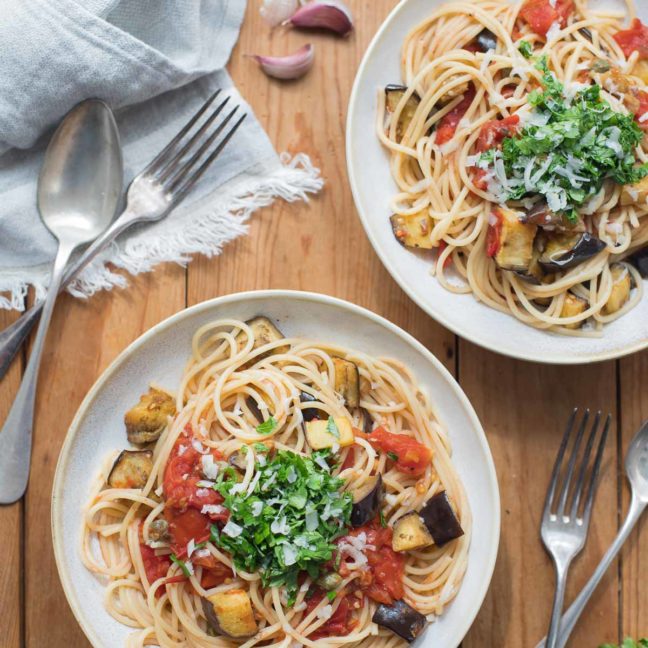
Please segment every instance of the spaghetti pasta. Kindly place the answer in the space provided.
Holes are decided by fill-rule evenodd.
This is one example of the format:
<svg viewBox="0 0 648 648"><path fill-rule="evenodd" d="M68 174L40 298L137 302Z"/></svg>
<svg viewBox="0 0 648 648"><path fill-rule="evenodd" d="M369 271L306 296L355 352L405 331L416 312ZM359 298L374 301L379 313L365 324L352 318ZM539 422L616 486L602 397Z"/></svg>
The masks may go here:
<svg viewBox="0 0 648 648"><path fill-rule="evenodd" d="M127 646L318 646L324 637L327 646L398 646L404 641L374 621L377 608L402 599L422 621L442 614L459 590L466 567L471 534L471 517L463 487L452 464L449 440L429 401L408 369L396 360L375 357L319 342L285 337L264 317L250 321L220 320L205 325L194 334L191 356L174 399L155 387L125 416L129 436L145 429L158 437L153 446L123 452L106 464L84 516L81 555L86 568L107 579L104 604L114 619L134 629ZM462 529L446 538L426 542L409 551L395 551L393 530L408 512L422 526L426 506L442 497L451 504L451 514ZM313 551L316 535L331 532L320 556L302 569L300 546ZM255 551L268 545L270 552L254 557L261 567L246 571ZM156 414L168 411L170 401L175 411L160 426ZM253 511L246 524L240 522L243 511ZM299 493L307 494L301 502L292 496ZM309 479L301 483L303 467Z"/></svg>
<svg viewBox="0 0 648 648"><path fill-rule="evenodd" d="M635 17L634 5L628 0L626 12L593 9L583 0L527 0L513 4L505 0L468 0L446 3L410 31L400 54L403 86L389 86L379 96L376 133L390 154L391 173L399 189L390 204L394 234L406 247L437 251L431 270L443 287L452 293L472 293L476 299L531 326L563 334L601 336L604 325L626 314L642 299L642 278L630 257L648 246L648 183L644 178L648 156L648 138L641 135L648 127L648 29L636 19L628 30L623 25L626 16ZM578 130L600 108L631 137L619 136L620 128L594 123L590 145ZM610 169L617 163L627 164L625 176ZM546 135L550 145L541 148Z"/></svg>

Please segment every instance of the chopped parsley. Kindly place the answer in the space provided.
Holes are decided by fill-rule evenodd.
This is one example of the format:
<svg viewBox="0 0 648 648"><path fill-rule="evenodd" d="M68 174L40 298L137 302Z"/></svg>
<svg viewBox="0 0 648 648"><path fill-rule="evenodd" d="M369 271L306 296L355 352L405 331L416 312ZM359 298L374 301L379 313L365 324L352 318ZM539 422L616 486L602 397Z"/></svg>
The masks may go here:
<svg viewBox="0 0 648 648"><path fill-rule="evenodd" d="M184 575L189 578L193 573L185 562L177 558L177 557L173 552L170 556L171 561L179 566Z"/></svg>
<svg viewBox="0 0 648 648"><path fill-rule="evenodd" d="M276 429L278 424L274 416L272 416L262 423L257 426L256 429L257 433L264 435L272 433Z"/></svg>
<svg viewBox="0 0 648 648"><path fill-rule="evenodd" d="M331 602L335 600L337 593L334 591L328 591L326 595L329 602Z"/></svg>
<svg viewBox="0 0 648 648"><path fill-rule="evenodd" d="M329 416L327 423L327 432L336 438L340 440L340 433L334 418Z"/></svg>
<svg viewBox="0 0 648 648"><path fill-rule="evenodd" d="M387 524L385 519L383 511L381 510L379 515L380 523L382 528L387 528Z"/></svg>
<svg viewBox="0 0 648 648"><path fill-rule="evenodd" d="M523 40L518 43L518 49L524 58L529 59L533 54L533 49L531 44L527 40Z"/></svg>
<svg viewBox="0 0 648 648"><path fill-rule="evenodd" d="M388 451L387 453L388 457L394 461L398 461L399 458L397 454L391 451Z"/></svg>
<svg viewBox="0 0 648 648"><path fill-rule="evenodd" d="M250 489L241 493L234 480L225 480L215 487L224 498L224 505L230 512L230 518L225 528L220 531L212 525L211 539L217 546L231 553L236 568L241 571L260 572L264 587L285 586L288 594L288 605L294 604L298 587L298 575L305 570L314 581L319 575L321 566L332 558L335 548L333 541L346 533L349 524L352 505L352 494L339 492L345 480L331 476L326 460L331 451L323 449L306 458L290 451L280 451L263 465L257 462Z"/></svg>
<svg viewBox="0 0 648 648"><path fill-rule="evenodd" d="M577 209L600 191L604 180L610 178L619 184L633 184L648 175L648 164L636 166L634 149L643 138L643 133L631 115L615 111L601 96L599 86L578 84L575 92L568 92L548 68L546 57L542 57L535 65L543 74L542 88L528 94L529 103L534 107L528 123L517 135L503 139L501 150L494 148L482 153L477 163L483 169L491 168L501 190L500 200L521 200L528 197L543 196L550 210L572 221L577 221Z"/></svg>

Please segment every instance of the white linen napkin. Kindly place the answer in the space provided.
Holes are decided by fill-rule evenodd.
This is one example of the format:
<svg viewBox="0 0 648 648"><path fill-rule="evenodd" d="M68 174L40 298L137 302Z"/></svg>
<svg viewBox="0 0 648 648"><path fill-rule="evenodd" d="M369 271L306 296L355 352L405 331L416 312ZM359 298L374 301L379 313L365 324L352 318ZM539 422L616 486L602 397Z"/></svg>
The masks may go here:
<svg viewBox="0 0 648 648"><path fill-rule="evenodd" d="M179 130L216 87L231 95L230 104L244 103L224 69L236 40L245 9L245 0L0 0L0 287L0 307L21 309L28 286L35 286L37 299L45 292L56 243L40 221L36 207L36 183L45 146L61 117L79 101L93 96L104 100L115 110L124 149L125 186ZM307 193L319 191L323 182L305 154L279 157L248 106L244 104L249 116L193 192L162 222L141 227L122 236L115 245L88 267L69 292L81 296L127 283L124 277L108 268L106 262L134 274L150 270L162 261L188 262L192 254L218 255L223 245L246 231L246 220L255 209L271 203L277 196L286 200L307 199Z"/></svg>

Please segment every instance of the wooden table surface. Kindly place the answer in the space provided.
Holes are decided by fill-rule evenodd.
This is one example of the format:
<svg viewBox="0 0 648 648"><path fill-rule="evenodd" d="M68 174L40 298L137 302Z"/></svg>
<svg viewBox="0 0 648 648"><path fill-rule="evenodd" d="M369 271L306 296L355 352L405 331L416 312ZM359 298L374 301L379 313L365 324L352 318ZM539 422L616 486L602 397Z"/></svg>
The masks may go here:
<svg viewBox="0 0 648 648"><path fill-rule="evenodd" d="M0 648L74 648L88 645L68 606L58 578L51 544L50 494L57 457L67 429L83 397L103 370L127 345L154 324L188 306L224 294L253 289L282 288L310 290L340 297L368 308L399 325L426 345L458 379L485 427L496 464L501 493L502 535L495 573L485 603L463 644L465 648L533 647L546 630L554 581L550 562L540 542L538 526L549 473L568 412L575 404L612 412L614 423L586 549L573 566L567 601L581 588L616 532L627 506L628 494L621 461L633 433L648 416L648 353L590 366L559 367L530 364L491 353L461 340L423 313L395 284L371 248L357 217L347 181L344 144L345 114L354 76L363 52L395 0L357 0L351 3L357 29L349 39L279 30L272 34L257 14L260 0L250 0L240 40L231 60L230 72L279 151L306 152L321 169L326 182L323 192L308 204L278 202L254 215L248 236L228 246L218 258L196 258L186 269L170 264L131 281L129 289L100 294L86 302L63 296L57 305L43 359L37 405L30 484L23 501L0 509L0 532L3 554L0 564ZM648 525L635 532L599 588L574 633L570 646L589 648L625 635L648 635ZM270 82L244 53L288 53L307 41L316 44L316 65L305 79L292 83ZM6 415L21 376L24 357L0 385L0 421ZM15 316L1 312L0 327L9 324ZM480 543L478 528L472 542Z"/></svg>

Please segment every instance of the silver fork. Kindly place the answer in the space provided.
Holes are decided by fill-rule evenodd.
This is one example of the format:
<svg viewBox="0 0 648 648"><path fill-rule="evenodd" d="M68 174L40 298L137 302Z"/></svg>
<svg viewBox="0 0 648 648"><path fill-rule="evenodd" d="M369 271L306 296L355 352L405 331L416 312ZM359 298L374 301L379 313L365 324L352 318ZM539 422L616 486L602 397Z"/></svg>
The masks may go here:
<svg viewBox="0 0 648 648"><path fill-rule="evenodd" d="M573 559L583 548L587 536L600 468L612 415L607 416L598 444L593 466L590 467L590 459L600 425L601 411L596 413L579 466L576 484L572 484L581 445L589 419L589 409L585 411L572 444L571 454L565 471L563 471L563 461L574 430L578 409L574 409L570 416L553 469L544 508L541 529L543 543L553 559L556 573L556 584L546 648L555 648L559 637L560 619L564 601L568 570ZM556 494L559 490L559 494L556 502Z"/></svg>
<svg viewBox="0 0 648 648"><path fill-rule="evenodd" d="M220 89L214 92L180 131L146 168L133 179L127 191L127 205L123 212L101 236L97 238L67 270L61 285L66 286L104 249L123 232L138 223L159 221L182 201L225 147L248 114L242 113L230 124L240 106L236 106L215 126L216 120L229 101L229 97L216 101L222 93ZM18 350L39 318L43 302L38 302L15 322L0 333L0 379L4 376Z"/></svg>

